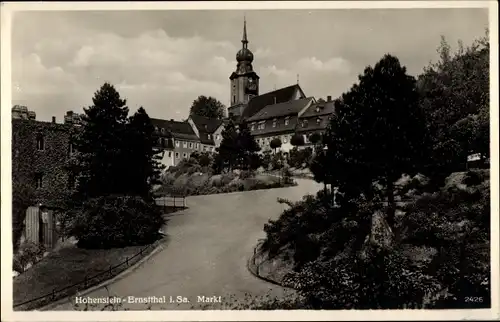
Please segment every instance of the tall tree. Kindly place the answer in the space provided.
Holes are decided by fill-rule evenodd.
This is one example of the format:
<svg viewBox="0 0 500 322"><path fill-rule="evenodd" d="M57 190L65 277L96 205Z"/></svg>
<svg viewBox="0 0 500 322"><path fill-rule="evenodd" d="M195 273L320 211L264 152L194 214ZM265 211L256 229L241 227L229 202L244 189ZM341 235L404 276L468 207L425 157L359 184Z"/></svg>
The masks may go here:
<svg viewBox="0 0 500 322"><path fill-rule="evenodd" d="M418 104L418 96L414 78L406 74L406 70L395 56L386 55L373 67L367 67L363 75L359 75L359 84L355 84L350 90L335 101L336 112L324 138L328 149L323 161L324 167L312 167L317 171L325 171L325 174L314 174L318 178L327 178L344 193L362 194L366 198L374 198L372 186L373 182L380 182L385 188L385 195L389 204L387 215L388 222L393 226L395 212L394 183L403 173L412 174L420 170L424 163L426 152L425 144L426 132L425 118Z"/></svg>
<svg viewBox="0 0 500 322"><path fill-rule="evenodd" d="M440 57L439 61L425 68L424 73L420 75L418 81L420 96L420 105L426 110L428 126L432 134L432 144L430 170L434 178L442 179L452 172L464 169L467 155L473 153L480 153L484 159L489 157L489 44L488 31L485 36L480 38L467 48L459 44L459 49L457 53L450 53L450 47L443 36L438 50Z"/></svg>
<svg viewBox="0 0 500 322"><path fill-rule="evenodd" d="M239 123L238 132L238 151L239 167L244 169L249 168L254 168L258 166L258 157L257 152L260 151L260 147L255 140L254 136L251 133L246 122Z"/></svg>
<svg viewBox="0 0 500 322"><path fill-rule="evenodd" d="M92 107L84 108L83 123L82 129L75 141L76 148L79 153L77 162L80 173L78 189L79 196L90 197L124 192L127 170L126 161L123 157L123 152L127 143L123 138L125 137L128 111L126 100L121 98L113 85L106 83L94 94Z"/></svg>
<svg viewBox="0 0 500 322"><path fill-rule="evenodd" d="M225 126L222 132L222 140L217 150L218 154L216 158L216 165L223 169L227 168L231 171L233 169L237 162L240 152L238 140L238 134L234 122L229 121Z"/></svg>
<svg viewBox="0 0 500 322"><path fill-rule="evenodd" d="M215 98L210 96L208 97L202 95L195 100L194 100L190 109L190 115L195 115L202 116L213 119L220 119L224 118L225 114L225 106L219 101Z"/></svg>
<svg viewBox="0 0 500 322"><path fill-rule="evenodd" d="M153 184L159 183L159 178L164 167L160 162L160 149L156 148L156 138L154 134L154 128L148 115L143 107L140 107L136 113L130 117L127 132L127 157L129 170L127 174L129 181L130 194L139 195L145 197L149 196Z"/></svg>

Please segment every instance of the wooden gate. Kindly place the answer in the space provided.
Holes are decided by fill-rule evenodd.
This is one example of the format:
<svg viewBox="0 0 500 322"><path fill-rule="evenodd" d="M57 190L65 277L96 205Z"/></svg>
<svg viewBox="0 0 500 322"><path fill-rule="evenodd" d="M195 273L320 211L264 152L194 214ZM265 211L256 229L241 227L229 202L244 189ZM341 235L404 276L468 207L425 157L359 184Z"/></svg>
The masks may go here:
<svg viewBox="0 0 500 322"><path fill-rule="evenodd" d="M38 207L33 206L28 208L26 212L25 225L25 235L26 241L32 242L38 244L43 244L47 250L52 249L55 245L57 241L57 233L55 219L56 221L53 210L49 210L45 209L42 210Z"/></svg>

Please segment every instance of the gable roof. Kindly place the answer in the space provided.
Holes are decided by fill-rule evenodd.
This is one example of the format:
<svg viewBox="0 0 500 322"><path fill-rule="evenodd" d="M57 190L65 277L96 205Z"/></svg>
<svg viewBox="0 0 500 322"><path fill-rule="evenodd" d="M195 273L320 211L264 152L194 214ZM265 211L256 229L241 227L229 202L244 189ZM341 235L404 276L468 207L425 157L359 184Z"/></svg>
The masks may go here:
<svg viewBox="0 0 500 322"><path fill-rule="evenodd" d="M242 114L242 118L249 118L257 113L265 107L269 105L281 103L289 101L294 98L294 94L298 91L303 95L303 91L298 84L296 84L286 87L254 97L249 101L247 106L244 110Z"/></svg>
<svg viewBox="0 0 500 322"><path fill-rule="evenodd" d="M168 120L158 119L151 118L151 122L155 127L167 129L171 133L173 137L178 139L195 140L199 140L195 133L191 126L188 122L181 122L172 120Z"/></svg>
<svg viewBox="0 0 500 322"><path fill-rule="evenodd" d="M334 107L334 101L329 101L327 102L317 102L310 105L302 115L300 115L300 118L306 118L333 114L335 110ZM315 111L319 106L319 112Z"/></svg>
<svg viewBox="0 0 500 322"><path fill-rule="evenodd" d="M203 116L193 115L190 116L190 117L196 126L199 132L212 133L214 132L222 125L223 121L221 120L208 118Z"/></svg>
<svg viewBox="0 0 500 322"><path fill-rule="evenodd" d="M314 98L302 98L304 99L293 100L281 103L269 105L265 107L253 116L247 119L248 122L252 122L262 120L292 115L296 115L310 103Z"/></svg>

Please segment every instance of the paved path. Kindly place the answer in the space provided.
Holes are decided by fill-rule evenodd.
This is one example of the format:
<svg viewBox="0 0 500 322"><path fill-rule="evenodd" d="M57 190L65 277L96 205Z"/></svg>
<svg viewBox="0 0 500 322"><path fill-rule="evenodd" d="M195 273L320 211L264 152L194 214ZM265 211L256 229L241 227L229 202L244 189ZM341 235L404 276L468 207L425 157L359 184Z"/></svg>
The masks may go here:
<svg viewBox="0 0 500 322"><path fill-rule="evenodd" d="M232 193L228 194L188 197L187 201L188 209L170 215L166 230L170 239L162 251L154 256L135 271L118 281L108 286L110 294L123 298L130 296L141 297L156 296L176 299L177 296L186 297L191 303L153 304L151 309L189 309L202 304L197 302L197 296L206 296L227 297L231 294L241 298L246 292L255 295L263 295L269 291L277 295L284 290L279 287L265 282L255 277L248 272L246 264L258 239L264 237L263 226L270 218L276 219L287 206L276 202L278 197L294 200L300 200L304 194L314 193L323 187L312 180L296 179L299 185L295 187ZM106 289L99 289L86 295L93 298L109 296ZM125 303L122 307L134 310L143 310L147 308L144 304ZM72 304L68 301L53 310L72 310Z"/></svg>

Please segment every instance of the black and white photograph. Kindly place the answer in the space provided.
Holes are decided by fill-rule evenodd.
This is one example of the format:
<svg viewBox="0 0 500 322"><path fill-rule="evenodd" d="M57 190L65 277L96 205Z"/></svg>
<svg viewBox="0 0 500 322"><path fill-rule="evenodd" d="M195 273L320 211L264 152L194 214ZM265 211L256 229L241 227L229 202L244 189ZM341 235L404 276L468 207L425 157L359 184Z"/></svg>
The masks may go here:
<svg viewBox="0 0 500 322"><path fill-rule="evenodd" d="M498 319L498 199L498 159L498 95L489 90L498 84L498 34L496 5L489 1L449 6L395 1L384 6L326 2L300 8L288 4L229 2L225 4L186 2L148 8L116 3L105 8L91 3L57 10L55 4L37 3L34 10L24 10L21 3L2 3L2 50L2 288L9 283L5 321L14 321L17 314L65 312L85 318L84 311L114 311L124 318L148 319L148 311L197 312L207 320L218 320L217 312L233 311L233 320L238 320L238 311L258 311L263 320L267 311L303 310L300 319L315 319L306 312L330 312L330 319L337 319L335 311L365 312L364 320L379 319L372 310L415 310L397 319L411 319L426 311L437 319L465 316ZM300 318L290 311L286 319Z"/></svg>

